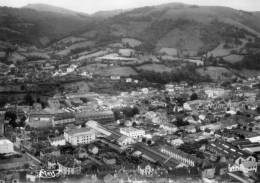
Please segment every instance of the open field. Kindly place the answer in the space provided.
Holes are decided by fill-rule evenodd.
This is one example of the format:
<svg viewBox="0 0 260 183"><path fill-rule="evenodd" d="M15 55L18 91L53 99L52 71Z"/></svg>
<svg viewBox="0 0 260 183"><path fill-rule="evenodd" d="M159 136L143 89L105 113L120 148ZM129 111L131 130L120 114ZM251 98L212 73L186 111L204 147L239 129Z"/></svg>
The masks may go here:
<svg viewBox="0 0 260 183"><path fill-rule="evenodd" d="M22 54L26 57L35 57L45 59L50 59L50 57L47 53L43 52L39 52L36 51L28 53L24 53Z"/></svg>
<svg viewBox="0 0 260 183"><path fill-rule="evenodd" d="M176 69L172 68L170 68L162 64L146 64L138 67L136 68L139 70L145 70L149 71L162 72L170 72Z"/></svg>
<svg viewBox="0 0 260 183"><path fill-rule="evenodd" d="M64 44L73 43L71 44L78 42L84 41L87 39L84 38L72 36L68 36L70 37L67 37L57 42L59 44Z"/></svg>
<svg viewBox="0 0 260 183"><path fill-rule="evenodd" d="M70 46L63 50L58 52L57 55L62 56L66 56L70 54L71 52L72 51L78 49L89 47L94 46L95 43L92 41L83 41L85 42L76 43Z"/></svg>
<svg viewBox="0 0 260 183"><path fill-rule="evenodd" d="M196 69L196 72L203 76L209 75L211 79L215 81L220 80L226 80L231 78L234 74L229 70L223 67L218 67L210 66L205 68L200 68Z"/></svg>
<svg viewBox="0 0 260 183"><path fill-rule="evenodd" d="M222 58L227 62L233 64L239 62L243 60L244 56L240 55L237 55L233 54L225 57Z"/></svg>
<svg viewBox="0 0 260 183"><path fill-rule="evenodd" d="M136 71L134 70L130 67L111 67L106 64L91 64L87 66L85 66L80 68L80 70L84 71L91 72L94 74L104 76L109 76L113 75L118 76L124 76L126 77L132 75L137 75Z"/></svg>

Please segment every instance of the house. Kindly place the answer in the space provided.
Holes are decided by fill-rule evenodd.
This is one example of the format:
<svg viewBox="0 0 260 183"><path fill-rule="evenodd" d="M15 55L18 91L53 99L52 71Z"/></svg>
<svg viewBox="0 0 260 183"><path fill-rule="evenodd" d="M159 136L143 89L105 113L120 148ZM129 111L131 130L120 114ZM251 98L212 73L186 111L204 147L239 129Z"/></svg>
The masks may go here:
<svg viewBox="0 0 260 183"><path fill-rule="evenodd" d="M74 123L76 121L75 116L74 114L70 113L57 113L56 115L55 113L52 124L53 127L62 126L72 123Z"/></svg>
<svg viewBox="0 0 260 183"><path fill-rule="evenodd" d="M93 129L87 128L81 128L77 129L71 129L64 131L64 135L65 141L75 146L79 145L80 144L88 144L92 142L96 139L96 133Z"/></svg>
<svg viewBox="0 0 260 183"><path fill-rule="evenodd" d="M52 170L57 169L58 165L57 164L57 157L50 155L49 156L45 156L44 159L45 162L47 162L46 165L47 165L47 169Z"/></svg>
<svg viewBox="0 0 260 183"><path fill-rule="evenodd" d="M149 93L149 89L147 88L142 88L141 91L143 94L148 94Z"/></svg>
<svg viewBox="0 0 260 183"><path fill-rule="evenodd" d="M109 78L112 80L120 80L120 78L122 77L113 75Z"/></svg>
<svg viewBox="0 0 260 183"><path fill-rule="evenodd" d="M143 163L137 166L139 167L137 169L139 174L143 176L149 176L147 177L153 176L155 172L155 168L151 165L149 164Z"/></svg>
<svg viewBox="0 0 260 183"><path fill-rule="evenodd" d="M123 127L125 128L120 128L120 133L131 138L136 139L141 138L145 135L145 131L141 129L139 129L132 127Z"/></svg>
<svg viewBox="0 0 260 183"><path fill-rule="evenodd" d="M133 81L132 78L126 78L126 82L129 83L131 83Z"/></svg>
<svg viewBox="0 0 260 183"><path fill-rule="evenodd" d="M207 144L206 149L214 154L218 156L223 157L223 156L229 159L228 168L229 172L233 172L240 171L245 172L243 173L256 172L257 170L257 165L256 158L252 156L248 153L245 151L241 150L229 143L222 140L217 140L217 141Z"/></svg>
<svg viewBox="0 0 260 183"><path fill-rule="evenodd" d="M117 142L119 145L124 147L132 144L135 143L135 140L132 138L124 135L120 137L117 141Z"/></svg>
<svg viewBox="0 0 260 183"><path fill-rule="evenodd" d="M0 154L4 154L13 153L14 151L14 147L13 143L9 140L4 138L0 138Z"/></svg>
<svg viewBox="0 0 260 183"><path fill-rule="evenodd" d="M66 155L59 157L57 161L59 171L64 175L79 175L81 172L81 161L78 160L73 157L74 156L69 155Z"/></svg>
<svg viewBox="0 0 260 183"><path fill-rule="evenodd" d="M191 59L186 59L183 61L195 64L197 66L203 66L204 64L205 63L201 60Z"/></svg>
<svg viewBox="0 0 260 183"><path fill-rule="evenodd" d="M170 93L175 91L175 87L174 86L176 85L171 84L167 84L165 85L165 89L167 92L171 92Z"/></svg>
<svg viewBox="0 0 260 183"><path fill-rule="evenodd" d="M246 174L248 174L250 172L257 172L257 163L255 157L251 156L250 156L246 158L240 157L239 158L235 160L235 162L229 164L228 166L228 170L231 172L241 171Z"/></svg>
<svg viewBox="0 0 260 183"><path fill-rule="evenodd" d="M208 124L200 126L200 130L205 131L207 129L212 131L216 131L222 129L222 124L220 123L214 123L212 124Z"/></svg>
<svg viewBox="0 0 260 183"><path fill-rule="evenodd" d="M37 128L47 128L52 127L53 122L53 118L54 118L53 114L47 113L48 112L38 111L33 111L30 113L29 114L28 118L26 122L30 127Z"/></svg>
<svg viewBox="0 0 260 183"><path fill-rule="evenodd" d="M164 124L160 125L160 129L161 128L166 131L166 132L170 134L175 133L178 129L178 127L173 124L167 123L169 124Z"/></svg>
<svg viewBox="0 0 260 183"><path fill-rule="evenodd" d="M40 152L40 158L42 159L47 156L53 156L57 157L61 155L61 153L59 149L54 147L46 147L48 148L41 149Z"/></svg>
<svg viewBox="0 0 260 183"><path fill-rule="evenodd" d="M57 136L59 137L49 138L48 138L51 145L54 146L64 146L66 143L64 136Z"/></svg>
<svg viewBox="0 0 260 183"><path fill-rule="evenodd" d="M207 93L208 98L213 98L211 99L223 97L227 95L230 91L228 90L226 90L222 88L206 88L205 91L206 95Z"/></svg>
<svg viewBox="0 0 260 183"><path fill-rule="evenodd" d="M260 135L259 134L255 134L247 137L245 138L247 139L251 142L256 142L260 143Z"/></svg>

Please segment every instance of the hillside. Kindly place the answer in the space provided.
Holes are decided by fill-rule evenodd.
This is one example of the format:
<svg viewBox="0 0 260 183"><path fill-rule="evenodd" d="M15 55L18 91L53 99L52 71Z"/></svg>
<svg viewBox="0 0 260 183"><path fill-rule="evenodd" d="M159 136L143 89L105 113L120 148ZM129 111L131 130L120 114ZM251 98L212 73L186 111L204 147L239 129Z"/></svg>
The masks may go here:
<svg viewBox="0 0 260 183"><path fill-rule="evenodd" d="M93 14L92 13L92 17L103 18L110 18L120 14L127 11L128 10L123 10L119 9L119 10L103 11L99 11Z"/></svg>
<svg viewBox="0 0 260 183"><path fill-rule="evenodd" d="M66 57L82 52L89 51L120 42L122 38L131 38L141 43L135 49L142 52L154 54L158 56L163 60L175 60L176 58L204 57L211 62L223 64L228 67L232 67L239 69L245 67L249 69L260 68L260 63L258 60L260 53L260 12L247 12L226 7L189 5L178 3L171 3L158 6L150 6L123 11L119 10L111 11L98 12L90 16L81 14L73 11L47 5L37 4L29 5L23 8L10 8L4 7L0 8L0 41L5 41L9 43L27 44L51 48L56 50L55 55ZM171 50L172 53L165 53L161 50ZM124 46L130 46L129 43L123 43Z"/></svg>
<svg viewBox="0 0 260 183"><path fill-rule="evenodd" d="M129 11L113 17L103 24L104 29L94 28L96 31L103 30L98 33L102 36L106 29L106 36L117 37L132 37L140 39L146 43L151 49L157 49L165 47L172 47L182 51L185 50L195 51L197 53L204 49L208 51L217 47L220 43L233 41L234 43L242 39L247 35L260 36L260 21L258 13L249 13L224 7L203 7L180 4L166 4L168 5L155 6L140 8Z"/></svg>
<svg viewBox="0 0 260 183"><path fill-rule="evenodd" d="M24 8L16 8L0 7L0 40L5 41L21 44L29 44L41 46L44 46L55 40L58 40L65 36L83 29L91 22L90 18L80 15L72 15L42 11L37 11L32 9Z"/></svg>
<svg viewBox="0 0 260 183"><path fill-rule="evenodd" d="M37 10L35 11L50 12L60 14L62 14L70 16L89 16L86 14L77 12L63 8L58 7L45 4L29 4L25 6L22 8Z"/></svg>

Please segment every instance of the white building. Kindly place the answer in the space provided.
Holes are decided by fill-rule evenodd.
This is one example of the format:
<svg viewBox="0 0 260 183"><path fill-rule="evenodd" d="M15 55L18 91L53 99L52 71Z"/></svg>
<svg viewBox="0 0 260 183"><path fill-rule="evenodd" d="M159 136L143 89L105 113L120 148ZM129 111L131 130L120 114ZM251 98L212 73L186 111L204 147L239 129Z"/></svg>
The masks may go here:
<svg viewBox="0 0 260 183"><path fill-rule="evenodd" d="M113 75L109 78L112 80L120 80L121 77L119 76Z"/></svg>
<svg viewBox="0 0 260 183"><path fill-rule="evenodd" d="M86 144L88 144L94 141L96 137L95 131L93 129L87 128L82 128L78 129L71 129L64 132L64 137L66 142L68 142L73 145Z"/></svg>
<svg viewBox="0 0 260 183"><path fill-rule="evenodd" d="M145 135L145 131L141 129L137 129L132 127L126 127L124 128L120 128L120 133L124 135L135 139L143 137Z"/></svg>
<svg viewBox="0 0 260 183"><path fill-rule="evenodd" d="M117 141L119 145L124 147L129 145L135 143L135 140L134 139L124 135L120 137Z"/></svg>
<svg viewBox="0 0 260 183"><path fill-rule="evenodd" d="M147 164L142 164L138 166L138 170L139 174L141 174L143 176L152 176L154 174L155 170L151 165Z"/></svg>
<svg viewBox="0 0 260 183"><path fill-rule="evenodd" d="M64 136L58 136L60 137L50 138L49 137L49 141L52 146L64 146L66 143Z"/></svg>
<svg viewBox="0 0 260 183"><path fill-rule="evenodd" d="M245 157L243 157L242 156L235 160L236 161L232 164L231 162L228 166L228 170L231 172L234 172L241 171L246 174L250 172L257 172L257 163L255 157L251 156Z"/></svg>
<svg viewBox="0 0 260 183"><path fill-rule="evenodd" d="M2 138L1 140L0 138L0 154L5 154L14 152L13 144L10 140Z"/></svg>
<svg viewBox="0 0 260 183"><path fill-rule="evenodd" d="M57 165L58 163L58 168L60 172L64 175L77 175L81 173L81 162L75 159L74 157L70 156L64 156L59 159Z"/></svg>
<svg viewBox="0 0 260 183"><path fill-rule="evenodd" d="M171 144L171 145L175 146L179 146L185 143L184 142L183 140L179 138L180 139L175 139L170 142Z"/></svg>
<svg viewBox="0 0 260 183"><path fill-rule="evenodd" d="M249 137L245 138L247 139L251 142L253 143L256 142L260 143L260 135L256 135L254 136Z"/></svg>
<svg viewBox="0 0 260 183"><path fill-rule="evenodd" d="M148 94L149 93L149 89L147 88L142 88L141 91L143 94Z"/></svg>
<svg viewBox="0 0 260 183"><path fill-rule="evenodd" d="M209 98L219 98L225 96L228 92L228 91L222 88L207 88L209 89L205 89L205 92Z"/></svg>
<svg viewBox="0 0 260 183"><path fill-rule="evenodd" d="M177 128L174 124L163 124L159 126L161 127L160 128L164 129L167 133L174 133L178 130L178 126Z"/></svg>

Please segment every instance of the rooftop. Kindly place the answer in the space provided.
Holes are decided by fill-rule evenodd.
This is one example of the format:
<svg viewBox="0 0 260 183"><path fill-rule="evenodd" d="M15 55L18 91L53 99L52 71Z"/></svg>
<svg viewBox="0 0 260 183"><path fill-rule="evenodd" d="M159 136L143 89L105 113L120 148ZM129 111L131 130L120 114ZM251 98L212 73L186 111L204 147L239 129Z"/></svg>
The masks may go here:
<svg viewBox="0 0 260 183"><path fill-rule="evenodd" d="M78 128L74 129L71 129L65 132L66 133L70 135L78 135L83 134L95 132L90 128L82 128L76 129Z"/></svg>
<svg viewBox="0 0 260 183"><path fill-rule="evenodd" d="M139 131L144 131L142 129L138 129L133 127L127 127L123 128L120 128L120 132L121 130L127 133Z"/></svg>
<svg viewBox="0 0 260 183"><path fill-rule="evenodd" d="M173 147L166 145L164 145L160 147L160 150L165 149L172 152L175 152L182 155L184 157L188 159L190 159L194 161L194 162L201 163L202 161L203 160L199 158L194 156L195 155L188 154L180 150Z"/></svg>
<svg viewBox="0 0 260 183"><path fill-rule="evenodd" d="M239 149L231 144L221 140L217 140L217 141L209 143L209 145L215 149L215 150L221 154L223 154L225 156L235 158L235 159L241 156L244 157L246 157L250 155L250 154L246 152Z"/></svg>

